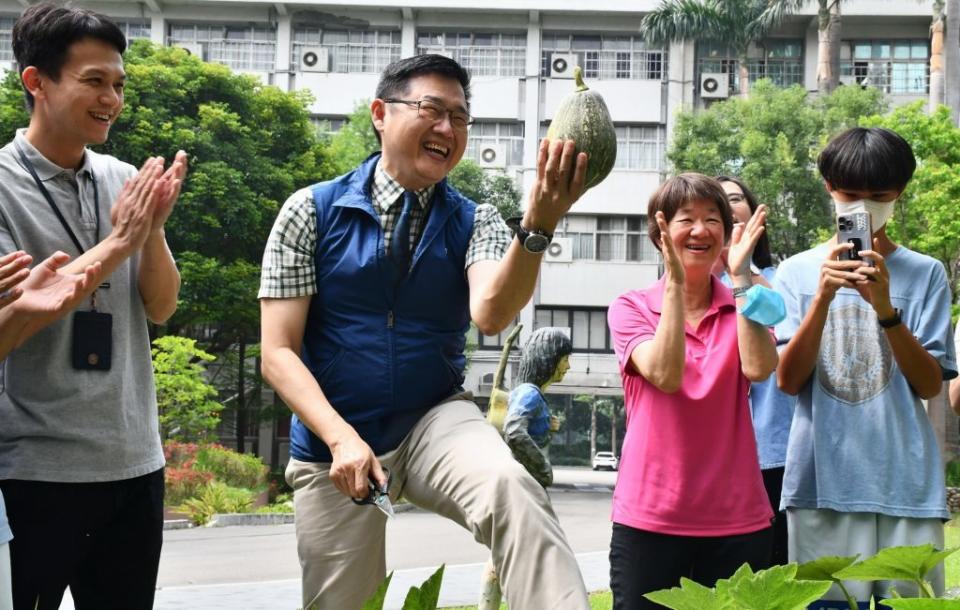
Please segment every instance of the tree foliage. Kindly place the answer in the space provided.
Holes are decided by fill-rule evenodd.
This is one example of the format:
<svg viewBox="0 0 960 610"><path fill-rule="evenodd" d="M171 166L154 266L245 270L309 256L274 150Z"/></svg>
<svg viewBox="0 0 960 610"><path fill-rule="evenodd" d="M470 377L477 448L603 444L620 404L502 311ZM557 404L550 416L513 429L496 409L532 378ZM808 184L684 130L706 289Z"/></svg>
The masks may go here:
<svg viewBox="0 0 960 610"><path fill-rule="evenodd" d="M951 110L941 105L933 114L927 114L923 100L896 108L885 116L876 115L865 118L861 123L865 126L886 127L897 132L910 143L918 160L918 168L904 193L897 202L895 214L888 227L891 238L908 247L940 260L945 266L953 289L957 284L958 260L960 256L960 207L956 204L960 199L960 130L951 119Z"/></svg>
<svg viewBox="0 0 960 610"><path fill-rule="evenodd" d="M381 149L380 145L375 135L368 101L359 102L340 130L330 138L329 147L329 154L337 175L344 174L352 170L361 163L371 154Z"/></svg>
<svg viewBox="0 0 960 610"><path fill-rule="evenodd" d="M462 159L450 173L448 177L449 183L463 195L478 203L487 203L495 206L502 217L506 219L520 214L520 203L522 195L514 179L502 171L491 172L482 168L475 162L469 159Z"/></svg>
<svg viewBox="0 0 960 610"><path fill-rule="evenodd" d="M882 93L873 88L841 87L829 96L813 98L799 85L783 89L763 79L756 84L749 99L734 98L695 112L682 112L678 116L668 157L677 172L694 171L710 175L732 175L740 177L749 185L761 202L769 205L768 232L773 253L781 259L806 249L814 243L820 230L830 226L832 214L829 198L816 171L816 156L831 136L842 130L856 125L859 118L880 113L887 107Z"/></svg>
<svg viewBox="0 0 960 610"><path fill-rule="evenodd" d="M214 361L215 357L197 347L196 340L170 335L155 339L152 351L159 415L161 438L185 442L205 442L213 440L222 405L216 401L217 391L204 377L205 364Z"/></svg>

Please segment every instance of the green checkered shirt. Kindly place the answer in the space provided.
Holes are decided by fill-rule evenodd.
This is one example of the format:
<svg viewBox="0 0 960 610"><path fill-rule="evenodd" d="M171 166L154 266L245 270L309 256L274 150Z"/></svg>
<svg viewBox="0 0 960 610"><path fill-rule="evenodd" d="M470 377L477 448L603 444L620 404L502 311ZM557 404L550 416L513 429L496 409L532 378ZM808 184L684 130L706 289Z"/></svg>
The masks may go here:
<svg viewBox="0 0 960 610"><path fill-rule="evenodd" d="M307 188L296 192L284 203L271 231L263 257L259 298L295 298L318 293L314 261L317 239L316 228L316 212L311 190ZM512 238L512 233L494 206L487 204L477 204L473 230L466 254L465 269L476 262L486 260L501 260L505 254ZM382 166L378 163L371 186L371 199L375 209L380 211L384 232L385 246L388 250L394 227L402 209L404 188L383 170ZM417 192L420 205L411 210L411 252L415 251L430 211L430 202L435 185Z"/></svg>

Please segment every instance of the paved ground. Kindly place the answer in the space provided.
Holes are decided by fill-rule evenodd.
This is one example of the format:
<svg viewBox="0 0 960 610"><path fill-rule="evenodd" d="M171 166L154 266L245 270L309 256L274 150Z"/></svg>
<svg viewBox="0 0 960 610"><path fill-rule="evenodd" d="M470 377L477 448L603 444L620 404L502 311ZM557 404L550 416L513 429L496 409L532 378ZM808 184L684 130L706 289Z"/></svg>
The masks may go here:
<svg viewBox="0 0 960 610"><path fill-rule="evenodd" d="M167 531L158 580L156 610L292 610L300 605L300 584L293 525L242 526ZM453 523L424 511L416 510L399 514L387 529L387 569L395 571L386 607L400 609L407 589L424 581L441 562L447 565L441 596L441 606L475 603L479 594L480 575L489 552L466 531ZM609 515L611 491L617 473L593 472L588 469L558 468L555 473L557 488L551 492L555 509L578 559L589 590L608 589L607 551L610 533ZM60 610L73 610L72 602L67 598Z"/></svg>

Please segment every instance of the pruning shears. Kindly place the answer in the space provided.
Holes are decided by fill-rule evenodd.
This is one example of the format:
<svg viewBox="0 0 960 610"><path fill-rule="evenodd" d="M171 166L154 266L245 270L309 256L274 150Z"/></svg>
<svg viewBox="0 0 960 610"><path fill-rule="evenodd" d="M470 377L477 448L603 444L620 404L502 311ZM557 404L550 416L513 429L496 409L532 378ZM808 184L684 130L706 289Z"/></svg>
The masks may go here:
<svg viewBox="0 0 960 610"><path fill-rule="evenodd" d="M386 482L381 488L371 476L368 481L368 493L366 497L360 499L354 498L350 498L356 505L363 505L367 504L376 506L379 509L389 518L395 517L395 512L393 506L388 494L391 480L391 473L387 468L383 468L383 471L386 476Z"/></svg>

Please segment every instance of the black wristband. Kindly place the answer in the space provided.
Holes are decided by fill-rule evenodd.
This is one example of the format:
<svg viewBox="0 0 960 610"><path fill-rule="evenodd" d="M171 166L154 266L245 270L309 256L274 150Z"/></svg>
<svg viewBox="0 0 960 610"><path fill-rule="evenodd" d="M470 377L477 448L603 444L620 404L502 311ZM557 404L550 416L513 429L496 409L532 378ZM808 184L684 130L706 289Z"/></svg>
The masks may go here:
<svg viewBox="0 0 960 610"><path fill-rule="evenodd" d="M901 310L897 308L894 309L894 314L892 317L885 319L879 319L878 317L878 322L881 327L885 329L893 328L902 323Z"/></svg>

